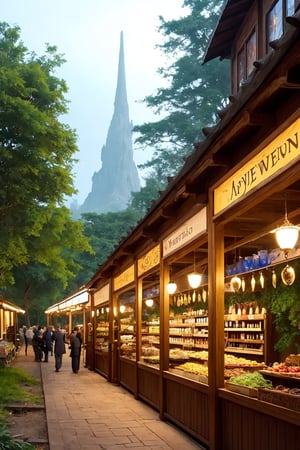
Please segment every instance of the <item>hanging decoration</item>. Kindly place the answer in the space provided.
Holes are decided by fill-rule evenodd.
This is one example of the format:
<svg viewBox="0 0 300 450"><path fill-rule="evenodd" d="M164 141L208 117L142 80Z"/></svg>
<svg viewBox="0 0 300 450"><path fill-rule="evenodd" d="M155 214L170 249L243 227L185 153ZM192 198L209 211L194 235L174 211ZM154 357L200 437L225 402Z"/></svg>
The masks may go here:
<svg viewBox="0 0 300 450"><path fill-rule="evenodd" d="M235 292L238 292L241 287L241 281L240 277L236 276L234 276L231 280L230 282L231 290Z"/></svg>
<svg viewBox="0 0 300 450"><path fill-rule="evenodd" d="M255 290L256 281L255 280L254 274L252 274L251 281L251 287L253 293Z"/></svg>
<svg viewBox="0 0 300 450"><path fill-rule="evenodd" d="M272 284L273 288L276 288L277 286L277 278L275 270L272 270Z"/></svg>
<svg viewBox="0 0 300 450"><path fill-rule="evenodd" d="M259 279L262 290L264 287L264 277L262 272L260 272L260 278Z"/></svg>
<svg viewBox="0 0 300 450"><path fill-rule="evenodd" d="M245 292L245 288L246 286L244 277L243 276L241 283L242 291Z"/></svg>
<svg viewBox="0 0 300 450"><path fill-rule="evenodd" d="M281 273L281 277L283 282L285 285L289 286L293 284L295 280L295 273L294 268L290 266L287 264L284 268Z"/></svg>

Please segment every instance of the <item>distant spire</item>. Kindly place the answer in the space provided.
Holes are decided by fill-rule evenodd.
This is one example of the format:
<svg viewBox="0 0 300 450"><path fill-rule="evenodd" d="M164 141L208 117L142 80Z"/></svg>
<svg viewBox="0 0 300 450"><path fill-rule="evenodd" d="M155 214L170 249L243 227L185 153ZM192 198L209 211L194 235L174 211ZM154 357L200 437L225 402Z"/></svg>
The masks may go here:
<svg viewBox="0 0 300 450"><path fill-rule="evenodd" d="M126 84L124 54L123 31L121 31L120 36L119 62L118 65L118 73L117 86L116 90L114 106L116 111L120 109L124 114L126 110L129 117Z"/></svg>
<svg viewBox="0 0 300 450"><path fill-rule="evenodd" d="M94 212L99 213L126 210L132 193L140 190L140 182L138 172L133 157L132 134L132 124L129 117L129 110L127 98L124 55L123 33L121 30L117 83L114 105L114 109L113 116L108 131L106 142L101 151L101 156L102 166L100 170L94 173L92 180L92 190L88 195L80 209L80 213L85 212Z"/></svg>

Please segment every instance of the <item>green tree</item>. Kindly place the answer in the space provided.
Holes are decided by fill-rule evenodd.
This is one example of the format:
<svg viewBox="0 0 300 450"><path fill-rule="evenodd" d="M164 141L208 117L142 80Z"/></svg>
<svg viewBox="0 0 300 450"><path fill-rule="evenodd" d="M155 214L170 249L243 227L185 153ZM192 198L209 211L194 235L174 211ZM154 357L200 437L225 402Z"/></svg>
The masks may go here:
<svg viewBox="0 0 300 450"><path fill-rule="evenodd" d="M146 181L145 185L137 192L132 192L131 207L139 213L141 217L145 215L153 202L158 196L160 192L164 190L164 183L159 180L163 179L158 177L153 173L153 179L149 175Z"/></svg>
<svg viewBox="0 0 300 450"><path fill-rule="evenodd" d="M213 61L203 65L202 62L209 43L210 38L220 13L220 7L224 1L216 0L184 0L183 5L191 12L175 20L165 21L161 16L159 30L164 38L164 42L157 46L167 57L168 65L157 70L165 82L166 86L158 89L154 94L146 97L143 101L159 117L158 121L145 123L134 127L134 131L137 135L136 142L142 150L146 148L152 148L152 158L139 168L150 169L150 174L146 176L150 182L145 184L150 190L152 186L151 181L157 178L165 187L167 183L167 178L176 175L181 168L186 157L194 151L194 143L203 138L202 128L213 125L216 121L216 111L218 107L223 107L230 87L229 78L229 66L227 61ZM139 197L148 196L145 189L135 196L135 200Z"/></svg>
<svg viewBox="0 0 300 450"><path fill-rule="evenodd" d="M72 157L77 150L75 132L68 126L61 123L59 118L68 111L65 96L67 89L66 83L55 75L55 70L61 66L64 60L55 47L47 46L45 55L39 57L34 53L28 51L21 41L19 27L11 27L6 23L0 23L0 177L1 181L0 192L0 287L13 283L13 269L18 266L27 264L32 256L28 247L32 237L38 239L47 221L48 208L63 204L66 198L75 192L71 170L75 161Z"/></svg>
<svg viewBox="0 0 300 450"><path fill-rule="evenodd" d="M71 280L75 278L82 267L76 260L81 253L93 254L88 238L83 233L83 222L72 220L70 211L67 207L49 208L42 206L41 216L46 219L38 236L30 236L25 239L25 243L28 250L28 262L13 269L14 284L3 291L6 297L10 297L27 311L25 321L27 325L34 324L42 324L45 320L44 311L47 307L63 298L63 294L67 289L70 293Z"/></svg>
<svg viewBox="0 0 300 450"><path fill-rule="evenodd" d="M76 286L80 286L86 283L94 274L97 270L99 266L103 264L113 252L116 247L128 234L135 226L142 215L133 208L129 208L119 212L112 212L104 214L86 213L82 215L82 219L84 227L84 234L89 240L90 244L94 251L94 255L87 252L79 253L75 259L78 264L82 267L77 276L72 282L75 291Z"/></svg>

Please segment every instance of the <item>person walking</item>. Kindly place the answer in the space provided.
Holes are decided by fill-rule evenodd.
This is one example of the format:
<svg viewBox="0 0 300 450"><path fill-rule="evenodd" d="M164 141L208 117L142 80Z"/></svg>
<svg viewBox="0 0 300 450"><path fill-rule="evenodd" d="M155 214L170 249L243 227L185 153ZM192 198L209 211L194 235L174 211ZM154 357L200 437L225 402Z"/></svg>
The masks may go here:
<svg viewBox="0 0 300 450"><path fill-rule="evenodd" d="M61 369L63 356L66 352L65 345L65 335L62 331L60 327L61 326L57 326L54 332L53 331L52 339L54 342L54 347L55 365L55 369L57 373Z"/></svg>
<svg viewBox="0 0 300 450"><path fill-rule="evenodd" d="M26 335L27 327L24 325L22 329L23 333L25 348L25 356L27 356L28 344L28 339Z"/></svg>
<svg viewBox="0 0 300 450"><path fill-rule="evenodd" d="M73 373L78 373L80 366L81 347L82 343L82 337L80 332L79 331L79 327L76 326L73 331L73 332L70 337L70 344L71 350L70 354L71 360L71 364Z"/></svg>
<svg viewBox="0 0 300 450"><path fill-rule="evenodd" d="M40 325L37 329L37 327L33 327L33 333L32 344L34 352L35 358L35 362L41 362L43 354L41 346L42 338L42 328Z"/></svg>
<svg viewBox="0 0 300 450"><path fill-rule="evenodd" d="M50 328L48 327L47 327L43 334L43 346L44 358L44 362L48 362L48 358L49 352L53 351L52 350L52 333Z"/></svg>
<svg viewBox="0 0 300 450"><path fill-rule="evenodd" d="M25 354L27 357L28 346L32 345L33 333L33 331L31 327L27 327L26 325L24 333L25 349Z"/></svg>

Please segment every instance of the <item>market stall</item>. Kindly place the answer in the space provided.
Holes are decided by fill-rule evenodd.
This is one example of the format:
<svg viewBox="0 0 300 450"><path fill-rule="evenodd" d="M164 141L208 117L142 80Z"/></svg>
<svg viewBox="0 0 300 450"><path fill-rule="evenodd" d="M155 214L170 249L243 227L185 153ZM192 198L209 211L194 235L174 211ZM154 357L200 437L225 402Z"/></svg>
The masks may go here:
<svg viewBox="0 0 300 450"><path fill-rule="evenodd" d="M59 302L51 306L44 311L47 317L47 327L53 327L57 325L61 326L66 335L66 341L68 341L68 337L75 326L79 326L82 331L83 340L82 341L84 351L88 340L88 328L87 324L91 323L91 315L90 310L91 300L89 291L84 287L63 299ZM85 350L82 354L83 359L86 365L86 354Z"/></svg>
<svg viewBox="0 0 300 450"><path fill-rule="evenodd" d="M20 344L20 338L18 334L18 314L25 314L25 311L18 306L6 300L1 295L0 300L0 365L3 365L11 361L15 356L17 351Z"/></svg>
<svg viewBox="0 0 300 450"><path fill-rule="evenodd" d="M300 223L300 109L300 29L299 2L241 2L227 1L205 59L230 57L232 65L232 94L226 107L219 112L220 121L216 126L203 129L206 139L196 145L195 151L145 217L121 243L86 285L93 293L91 326L95 369L110 380L119 384L158 410L162 419L171 421L189 433L212 450L297 449L300 438L299 385L299 329L300 249L297 235L294 244L283 244L276 239L277 232L288 226L288 235L297 230ZM279 20L282 25L279 32L271 27Z"/></svg>

